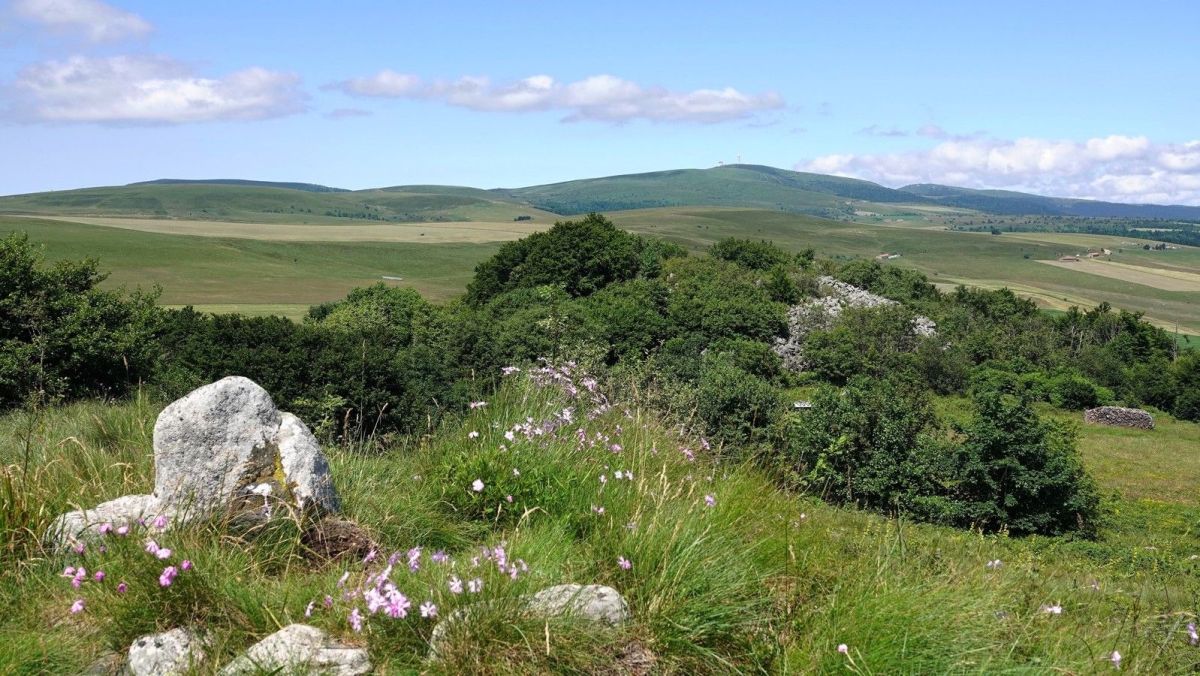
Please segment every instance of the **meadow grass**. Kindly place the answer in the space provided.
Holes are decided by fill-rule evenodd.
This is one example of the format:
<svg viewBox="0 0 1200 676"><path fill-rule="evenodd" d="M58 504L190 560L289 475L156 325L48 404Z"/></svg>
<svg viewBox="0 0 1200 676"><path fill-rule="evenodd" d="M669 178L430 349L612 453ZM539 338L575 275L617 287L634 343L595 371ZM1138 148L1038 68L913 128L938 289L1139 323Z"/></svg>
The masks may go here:
<svg viewBox="0 0 1200 676"><path fill-rule="evenodd" d="M632 644L655 652L659 673L1096 673L1110 671L1113 649L1123 656L1122 669L1138 673L1189 673L1200 667L1200 649L1189 644L1186 629L1200 606L1196 496L1185 489L1196 459L1182 459L1198 426L1159 417L1160 436L1086 427L1081 444L1087 463L1109 495L1112 514L1098 541L1007 537L921 525L843 508L782 491L754 465L717 464L701 442L637 405L594 396L578 373L539 382L513 377L489 403L403 450L328 449L345 516L367 528L379 546L379 561L319 561L306 554L300 524L283 518L251 538L211 521L151 534L196 565L167 589L155 583L162 564L141 550L141 537L112 540L106 554L45 551L38 538L56 513L152 486L150 431L159 406L142 398L122 403L81 403L32 414L14 413L0 420L0 459L4 467L0 601L10 611L0 618L0 673L73 672L144 633L185 625L202 627L214 641L206 674L257 639L291 622L308 622L367 649L381 672L478 673L594 673L613 668ZM596 628L569 619L543 621L522 612L522 595L562 582L608 584L630 602L634 620L620 628ZM397 551L401 570L412 547L420 547L419 570L391 576L414 604L404 620L371 615L360 634L350 628L337 580L348 571L350 587ZM417 616L419 602L436 602L442 618L468 607L437 662L427 660L433 621ZM472 567L481 547L503 547L508 561L524 560L529 568L512 580L489 558ZM79 563L106 568L108 580L74 589L60 572ZM451 594L450 578L482 580L482 592ZM1163 476L1159 465L1180 465L1180 477ZM938 406L952 416L962 403L945 399ZM81 614L67 610L81 596L88 602ZM117 578L130 582L126 595L113 591ZM441 565L430 558L441 549L452 558ZM328 610L321 601L327 593L337 599Z"/></svg>

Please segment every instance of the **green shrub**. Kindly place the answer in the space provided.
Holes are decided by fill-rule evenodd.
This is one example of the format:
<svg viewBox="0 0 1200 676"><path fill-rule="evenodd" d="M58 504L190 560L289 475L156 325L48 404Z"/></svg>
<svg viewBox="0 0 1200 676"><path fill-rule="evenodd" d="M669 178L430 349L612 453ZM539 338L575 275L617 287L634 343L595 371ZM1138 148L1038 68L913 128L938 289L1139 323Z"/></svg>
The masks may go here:
<svg viewBox="0 0 1200 676"><path fill-rule="evenodd" d="M753 270L765 271L780 266L785 267L794 260L794 256L781 248L768 241L755 241L748 239L740 239L731 237L722 240L711 246L708 253L711 257L733 263L741 267Z"/></svg>

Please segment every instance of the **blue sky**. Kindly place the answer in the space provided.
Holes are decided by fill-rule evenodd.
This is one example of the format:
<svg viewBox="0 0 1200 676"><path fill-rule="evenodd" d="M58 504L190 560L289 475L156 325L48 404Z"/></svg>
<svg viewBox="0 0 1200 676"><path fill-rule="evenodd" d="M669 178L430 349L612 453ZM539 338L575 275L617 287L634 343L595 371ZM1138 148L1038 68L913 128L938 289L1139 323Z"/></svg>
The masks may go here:
<svg viewBox="0 0 1200 676"><path fill-rule="evenodd" d="M930 181L1106 199L1200 204L1200 2L859 2L855 3L745 2L473 3L161 2L81 0L7 0L0 13L0 194L122 183L161 177L223 177L307 181L352 188L417 183L508 186L737 161L864 177L890 185Z"/></svg>

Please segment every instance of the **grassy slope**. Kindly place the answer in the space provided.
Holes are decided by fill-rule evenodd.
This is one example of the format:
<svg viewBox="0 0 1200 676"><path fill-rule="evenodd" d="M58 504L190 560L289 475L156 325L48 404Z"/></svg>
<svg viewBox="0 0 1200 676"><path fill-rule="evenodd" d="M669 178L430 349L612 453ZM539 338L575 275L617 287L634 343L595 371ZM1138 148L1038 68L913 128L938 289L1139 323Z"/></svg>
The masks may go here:
<svg viewBox="0 0 1200 676"><path fill-rule="evenodd" d="M945 205L999 214L1024 215L1066 215L1084 217L1106 217L1200 219L1200 207L1172 205L1127 204L1088 200L1050 197L1005 190L980 190L933 184L914 184L899 189Z"/></svg>
<svg viewBox="0 0 1200 676"><path fill-rule="evenodd" d="M220 184L186 184L138 184L0 197L0 214L125 216L259 222L334 224L341 222L373 222L363 217L368 214L392 221L469 220L511 220L521 214L552 223L553 215L484 190L436 186L415 186L351 192L321 192L273 187ZM331 214L353 214L352 219Z"/></svg>
<svg viewBox="0 0 1200 676"><path fill-rule="evenodd" d="M366 457L345 449L332 451L333 470L349 516L371 528L388 552L416 546L448 550L458 563L392 576L413 600L436 599L444 615L475 598L447 594L447 577L479 575L467 561L478 545L506 542L510 558L526 559L531 571L515 583L484 571L486 611L471 616L441 665L422 664L432 624L413 615L403 620L372 619L363 635L349 631L342 604L303 620L304 605L334 591L341 572L362 570L357 562L317 565L301 558L294 532L284 526L254 540L221 539L212 525L193 526L158 538L196 563L196 569L168 592L153 583L158 568L133 546L86 562L132 584L128 597L91 583L78 592L55 574L76 557L41 553L32 538L60 510L150 488L149 435L158 407L143 401L119 405L81 404L54 411L31 425L21 414L0 419L0 460L16 499L4 502L0 603L14 610L0 618L0 671L76 671L106 649L122 649L141 632L200 621L214 635L216 652L225 659L283 623L306 620L368 647L377 666L387 672L428 667L435 673L529 673L597 670L631 640L653 649L664 673L841 671L850 661L834 649L845 642L859 673L1090 672L1110 669L1103 659L1115 648L1133 673L1185 673L1200 666L1200 650L1187 644L1184 626L1197 612L1197 496L1165 485L1154 466L1180 463L1179 447L1144 443L1142 432L1086 429L1083 446L1087 463L1116 497L1117 516L1098 543L1006 538L907 524L780 493L755 469L687 462L678 449L688 442L639 409L621 407L582 425L591 437L609 436L594 447L579 447L572 424L537 442L505 442L502 433L529 416L542 421L566 404L561 395L517 382L461 423L449 424L420 449ZM519 594L562 581L610 584L629 598L635 620L628 627L605 631L519 618L514 612ZM1164 433L1183 443L1197 434L1195 425L1165 421ZM89 610L73 616L66 609L82 593ZM466 487L472 477L484 479L487 489L477 496ZM30 440L29 473L21 472L26 437ZM635 481L615 480L615 469L633 470ZM1144 453L1142 463L1122 464L1128 452ZM1062 615L1045 615L1040 607L1060 603ZM1103 468L1114 463L1122 476L1117 484ZM629 572L615 565L619 555L634 562ZM998 571L983 565L997 557L1005 563ZM1196 458L1185 458L1187 472L1196 473ZM716 497L716 507L704 507L706 493Z"/></svg>
<svg viewBox="0 0 1200 676"><path fill-rule="evenodd" d="M689 169L588 179L502 191L506 194L549 210L561 213L580 213L592 211L610 211L670 206L732 206L804 213L822 213L843 203L848 199L878 202L921 202L921 198L863 181L816 174L808 174L752 165L731 165L709 169Z"/></svg>
<svg viewBox="0 0 1200 676"><path fill-rule="evenodd" d="M380 281L383 275L398 276L430 298L443 300L461 293L475 265L495 251L495 244L318 243L278 242L164 235L58 222L0 218L0 234L15 228L27 231L33 241L43 244L50 259L98 258L106 271L111 271L109 285L141 286L162 285L164 304L288 305L306 309L307 305L343 297L350 289Z"/></svg>

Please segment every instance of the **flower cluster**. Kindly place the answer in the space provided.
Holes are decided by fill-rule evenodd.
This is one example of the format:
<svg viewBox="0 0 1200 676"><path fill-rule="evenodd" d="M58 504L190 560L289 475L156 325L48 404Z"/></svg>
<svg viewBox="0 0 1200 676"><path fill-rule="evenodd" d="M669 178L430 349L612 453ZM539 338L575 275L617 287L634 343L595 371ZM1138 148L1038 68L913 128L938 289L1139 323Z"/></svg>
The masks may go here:
<svg viewBox="0 0 1200 676"><path fill-rule="evenodd" d="M420 546L403 551L397 551L381 562L377 550L371 550L361 563L363 567L355 574L346 570L338 581L336 595L327 595L320 601L310 601L305 610L305 617L311 617L318 608L332 610L339 603L350 608L346 613L346 620L352 631L361 632L373 616L395 620L407 618L413 609L414 599L400 588L426 587L426 597L416 608L422 619L433 619L439 616L439 588L430 581L435 577L446 577L445 588L450 595L477 594L483 592L485 568L490 564L507 579L515 580L530 569L523 559L510 560L505 543L493 547L483 547L471 557L465 571L446 552L439 550L428 555ZM426 563L441 570L430 576L417 576ZM461 572L467 579L460 577Z"/></svg>

